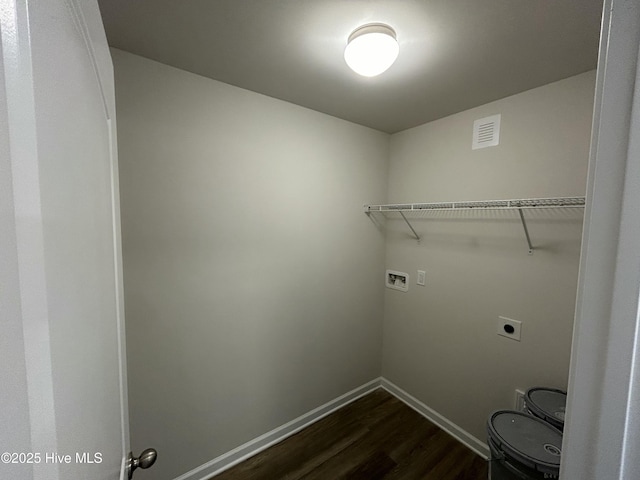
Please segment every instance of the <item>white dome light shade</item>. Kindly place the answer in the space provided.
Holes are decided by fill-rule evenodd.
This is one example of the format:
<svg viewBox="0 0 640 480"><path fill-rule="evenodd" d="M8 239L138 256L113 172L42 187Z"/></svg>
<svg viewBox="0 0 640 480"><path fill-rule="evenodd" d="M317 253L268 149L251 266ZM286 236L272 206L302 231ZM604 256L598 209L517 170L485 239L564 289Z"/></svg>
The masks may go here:
<svg viewBox="0 0 640 480"><path fill-rule="evenodd" d="M372 77L380 74L387 70L395 61L399 52L399 46L396 40L395 31L389 26L382 24L369 24L356 29L350 36L344 52L344 57L348 66L357 73L363 76Z"/></svg>

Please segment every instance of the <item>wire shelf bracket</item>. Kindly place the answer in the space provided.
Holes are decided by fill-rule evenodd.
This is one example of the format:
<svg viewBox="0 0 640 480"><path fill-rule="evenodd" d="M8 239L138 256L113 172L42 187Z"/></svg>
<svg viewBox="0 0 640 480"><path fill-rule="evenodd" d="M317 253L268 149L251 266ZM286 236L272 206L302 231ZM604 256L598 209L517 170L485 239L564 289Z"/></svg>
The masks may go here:
<svg viewBox="0 0 640 480"><path fill-rule="evenodd" d="M530 236L523 210L534 209L579 208L584 208L586 202L584 196L578 197L561 197L479 201L451 202L425 203L369 205L364 205L364 212L368 215L377 212L385 214L392 212L399 213L419 243L421 238L405 214L409 212L419 212L473 210L479 211L484 210L517 210L522 224L530 255L533 254L534 248Z"/></svg>
<svg viewBox="0 0 640 480"><path fill-rule="evenodd" d="M406 217L402 211L399 211L399 212L403 219L407 224L413 233L416 238L417 242L420 243L420 237L416 231Z"/></svg>

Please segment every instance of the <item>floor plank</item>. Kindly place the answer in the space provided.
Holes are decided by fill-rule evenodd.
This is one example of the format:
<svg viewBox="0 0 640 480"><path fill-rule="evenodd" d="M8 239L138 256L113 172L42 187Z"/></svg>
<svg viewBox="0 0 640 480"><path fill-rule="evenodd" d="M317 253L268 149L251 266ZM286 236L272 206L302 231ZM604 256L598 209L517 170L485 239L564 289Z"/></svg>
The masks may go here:
<svg viewBox="0 0 640 480"><path fill-rule="evenodd" d="M276 445L216 476L210 480L433 480L484 480L488 477L487 462L386 391L380 389L346 406Z"/></svg>

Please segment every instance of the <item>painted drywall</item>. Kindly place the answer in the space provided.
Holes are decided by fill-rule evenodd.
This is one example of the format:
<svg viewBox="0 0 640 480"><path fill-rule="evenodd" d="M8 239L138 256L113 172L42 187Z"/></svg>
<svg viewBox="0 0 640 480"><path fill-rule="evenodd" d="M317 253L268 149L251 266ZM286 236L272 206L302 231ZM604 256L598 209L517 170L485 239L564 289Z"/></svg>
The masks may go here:
<svg viewBox="0 0 640 480"><path fill-rule="evenodd" d="M133 452L154 446L160 452L155 469L136 473L137 478L172 479L379 376L381 369L384 251L384 233L362 213L364 202L385 201L389 135L189 73L113 49L117 103L131 434Z"/></svg>
<svg viewBox="0 0 640 480"><path fill-rule="evenodd" d="M383 376L482 441L486 438L485 421L492 410L514 407L515 390L539 385L566 388L570 354L582 226L582 210L565 210L525 212L535 252L530 256L517 212L440 213L413 222L422 239L418 245L402 219L387 220L386 268L409 273L411 280L409 292L385 289ZM595 79L595 72L588 72L411 129L391 136L388 199L390 203L483 200L584 195L585 191ZM473 120L501 113L500 146L471 150ZM523 322L521 342L496 335L499 315ZM426 286L416 286L416 270L426 270Z"/></svg>

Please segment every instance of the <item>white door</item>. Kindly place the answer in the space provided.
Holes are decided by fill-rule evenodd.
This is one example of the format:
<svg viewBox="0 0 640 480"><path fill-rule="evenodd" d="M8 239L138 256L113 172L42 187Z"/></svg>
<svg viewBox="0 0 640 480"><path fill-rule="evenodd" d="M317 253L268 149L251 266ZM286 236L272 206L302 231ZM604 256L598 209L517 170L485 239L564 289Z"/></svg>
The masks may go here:
<svg viewBox="0 0 640 480"><path fill-rule="evenodd" d="M111 480L126 478L124 470L129 444L120 239L114 90L112 64L96 0L0 0L1 55L0 76L0 225L1 236L0 293L3 367L0 371L3 392L0 419L0 452L4 452L0 469L0 478L56 480L70 479Z"/></svg>

